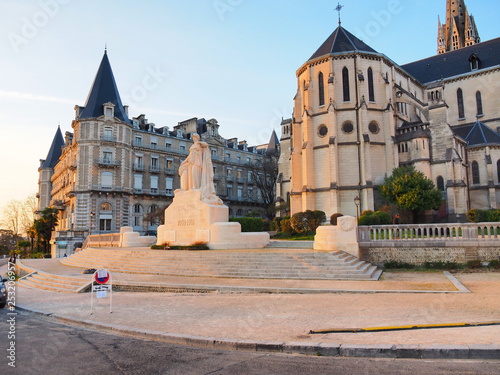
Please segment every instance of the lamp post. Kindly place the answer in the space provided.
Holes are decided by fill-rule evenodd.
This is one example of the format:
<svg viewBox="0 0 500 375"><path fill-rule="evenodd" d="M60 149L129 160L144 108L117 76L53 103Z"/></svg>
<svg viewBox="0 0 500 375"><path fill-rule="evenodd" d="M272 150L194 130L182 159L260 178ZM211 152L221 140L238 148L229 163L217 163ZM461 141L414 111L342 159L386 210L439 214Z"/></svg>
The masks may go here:
<svg viewBox="0 0 500 375"><path fill-rule="evenodd" d="M89 235L93 234L92 233L93 218L95 215L95 213L91 211L90 214L90 224Z"/></svg>
<svg viewBox="0 0 500 375"><path fill-rule="evenodd" d="M356 206L356 220L358 220L359 214L359 208L361 200L359 196L357 196L354 198L354 202Z"/></svg>

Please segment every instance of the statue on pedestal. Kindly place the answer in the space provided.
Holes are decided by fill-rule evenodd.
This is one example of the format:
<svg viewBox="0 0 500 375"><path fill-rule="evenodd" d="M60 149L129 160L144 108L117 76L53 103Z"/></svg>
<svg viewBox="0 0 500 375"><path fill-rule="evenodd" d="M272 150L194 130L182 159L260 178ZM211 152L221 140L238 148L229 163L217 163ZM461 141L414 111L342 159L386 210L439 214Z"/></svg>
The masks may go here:
<svg viewBox="0 0 500 375"><path fill-rule="evenodd" d="M180 164L179 172L181 183L181 190L185 191L192 190L200 190L202 201L212 204L222 204L222 202L217 196L215 190L213 181L214 175L210 149L207 143L200 140L200 136L195 132L191 137L194 143L190 148L189 156Z"/></svg>

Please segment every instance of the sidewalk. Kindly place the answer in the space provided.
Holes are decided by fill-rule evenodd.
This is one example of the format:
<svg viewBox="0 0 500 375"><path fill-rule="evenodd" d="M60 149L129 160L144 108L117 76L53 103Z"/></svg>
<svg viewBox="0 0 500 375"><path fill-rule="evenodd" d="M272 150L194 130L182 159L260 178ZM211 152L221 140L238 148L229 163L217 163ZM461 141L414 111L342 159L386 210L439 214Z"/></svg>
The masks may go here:
<svg viewBox="0 0 500 375"><path fill-rule="evenodd" d="M16 293L16 305L23 309L38 312L64 322L117 333L180 344L226 349L259 350L311 354L357 356L423 358L465 358L500 359L500 325L480 327L448 328L362 333L308 334L312 330L377 327L386 326L500 322L500 273L458 274L454 275L471 293L460 292L442 273L386 273L381 281L311 281L259 280L260 286L287 286L330 289L329 293L313 294L211 293L171 293L113 292L112 297L112 313L109 313L109 298L94 299L94 313L90 314L90 293L78 294L58 293L18 287ZM182 282L239 285L255 284L256 280L183 278ZM155 276L114 274L115 281L130 281L131 277L144 282L159 282ZM0 267L0 272L5 275L6 267ZM167 277L160 282L173 281ZM76 270L68 267L67 272ZM333 290L344 291L336 294Z"/></svg>

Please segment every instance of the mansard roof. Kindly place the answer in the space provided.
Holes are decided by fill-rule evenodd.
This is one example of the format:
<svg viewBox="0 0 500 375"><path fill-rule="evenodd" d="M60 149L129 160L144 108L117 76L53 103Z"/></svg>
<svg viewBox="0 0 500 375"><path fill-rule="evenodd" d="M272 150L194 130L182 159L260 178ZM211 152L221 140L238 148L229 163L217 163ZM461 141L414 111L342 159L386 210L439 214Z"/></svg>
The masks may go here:
<svg viewBox="0 0 500 375"><path fill-rule="evenodd" d="M62 153L62 148L65 143L59 125L54 137L50 148L46 158L42 163L40 168L53 168L57 163Z"/></svg>
<svg viewBox="0 0 500 375"><path fill-rule="evenodd" d="M500 65L500 38L497 38L453 51L438 55L400 66L407 72L423 84L466 74L472 72L471 61L472 56L479 61L478 71L484 70L496 66Z"/></svg>
<svg viewBox="0 0 500 375"><path fill-rule="evenodd" d="M106 51L105 52L93 83L84 108L79 117L79 119L90 118L96 118L104 115L104 111L103 104L110 103L114 104L114 116L124 122L129 123L130 122L123 106L117 87L109 60Z"/></svg>
<svg viewBox="0 0 500 375"><path fill-rule="evenodd" d="M311 57L309 61L325 55L338 54L350 52L361 52L378 53L376 51L352 34L339 25L337 28Z"/></svg>
<svg viewBox="0 0 500 375"><path fill-rule="evenodd" d="M454 127L453 130L456 134L467 142L467 146L471 147L475 146L488 145L500 145L500 134L499 134L480 121L476 121L476 123L458 127Z"/></svg>

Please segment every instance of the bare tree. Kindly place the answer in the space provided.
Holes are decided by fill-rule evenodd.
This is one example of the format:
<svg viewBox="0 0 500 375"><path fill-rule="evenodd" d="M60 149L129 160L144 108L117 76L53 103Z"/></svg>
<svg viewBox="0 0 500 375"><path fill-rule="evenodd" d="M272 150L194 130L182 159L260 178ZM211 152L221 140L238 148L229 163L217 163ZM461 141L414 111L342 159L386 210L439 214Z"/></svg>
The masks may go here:
<svg viewBox="0 0 500 375"><path fill-rule="evenodd" d="M18 200L11 200L4 206L2 214L3 214L3 225L6 229L11 231L15 236L19 235L21 230L20 225L22 213L22 202Z"/></svg>
<svg viewBox="0 0 500 375"><path fill-rule="evenodd" d="M263 203L267 210L268 219L274 217L275 212L276 190L276 183L278 176L278 166L279 152L269 152L265 157L247 165L250 172L252 181L259 191Z"/></svg>
<svg viewBox="0 0 500 375"><path fill-rule="evenodd" d="M33 224L35 217L35 213L37 206L37 199L35 195L29 195L24 201L14 200L9 201L4 207L2 212L3 218L3 225L6 229L11 231L15 235L25 235L29 229Z"/></svg>

